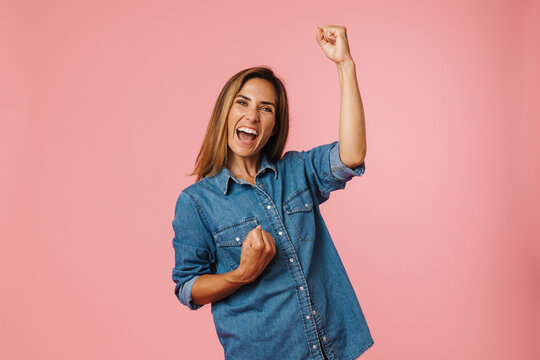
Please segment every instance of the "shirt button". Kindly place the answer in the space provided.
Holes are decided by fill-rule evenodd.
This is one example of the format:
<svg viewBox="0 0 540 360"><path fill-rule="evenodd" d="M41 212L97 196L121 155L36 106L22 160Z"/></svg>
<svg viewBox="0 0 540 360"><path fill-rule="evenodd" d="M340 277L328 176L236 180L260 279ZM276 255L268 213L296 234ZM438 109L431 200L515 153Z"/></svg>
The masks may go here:
<svg viewBox="0 0 540 360"><path fill-rule="evenodd" d="M294 260L295 259L291 258L288 260L292 263Z"/></svg>
<svg viewBox="0 0 540 360"><path fill-rule="evenodd" d="M316 311L314 309L312 313L315 314L316 314Z"/></svg>
<svg viewBox="0 0 540 360"><path fill-rule="evenodd" d="M309 206L306 202L305 207L309 207Z"/></svg>
<svg viewBox="0 0 540 360"><path fill-rule="evenodd" d="M313 349L316 349L317 347L317 345L313 345Z"/></svg>
<svg viewBox="0 0 540 360"><path fill-rule="evenodd" d="M264 186L261 184L258 186L262 188Z"/></svg>
<svg viewBox="0 0 540 360"><path fill-rule="evenodd" d="M303 288L305 287L301 286L298 288L302 291L305 289Z"/></svg>
<svg viewBox="0 0 540 360"><path fill-rule="evenodd" d="M278 233L278 235L282 235L283 234L280 230Z"/></svg>
<svg viewBox="0 0 540 360"><path fill-rule="evenodd" d="M268 204L267 209L271 209L271 206L269 205Z"/></svg>
<svg viewBox="0 0 540 360"><path fill-rule="evenodd" d="M323 341L326 341L327 338L325 337L323 337Z"/></svg>
<svg viewBox="0 0 540 360"><path fill-rule="evenodd" d="M236 241L240 241L240 238L238 237L235 238Z"/></svg>
<svg viewBox="0 0 540 360"><path fill-rule="evenodd" d="M309 321L310 317L309 314L308 316L307 314L306 319L308 319Z"/></svg>

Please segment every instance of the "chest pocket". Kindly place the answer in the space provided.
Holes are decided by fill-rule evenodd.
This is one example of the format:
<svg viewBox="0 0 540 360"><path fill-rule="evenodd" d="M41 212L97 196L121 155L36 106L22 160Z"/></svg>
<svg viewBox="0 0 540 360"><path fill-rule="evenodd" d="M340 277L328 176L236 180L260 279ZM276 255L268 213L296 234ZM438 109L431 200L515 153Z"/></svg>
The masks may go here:
<svg viewBox="0 0 540 360"><path fill-rule="evenodd" d="M289 196L283 203L283 207L290 221L293 225L297 233L302 241L313 241L315 238L316 228L315 217L313 207L313 200L309 188L305 188Z"/></svg>
<svg viewBox="0 0 540 360"><path fill-rule="evenodd" d="M218 229L213 235L216 244L219 248L230 268L234 270L239 266L241 253L242 245L248 233L258 225L257 217L253 217L238 221Z"/></svg>

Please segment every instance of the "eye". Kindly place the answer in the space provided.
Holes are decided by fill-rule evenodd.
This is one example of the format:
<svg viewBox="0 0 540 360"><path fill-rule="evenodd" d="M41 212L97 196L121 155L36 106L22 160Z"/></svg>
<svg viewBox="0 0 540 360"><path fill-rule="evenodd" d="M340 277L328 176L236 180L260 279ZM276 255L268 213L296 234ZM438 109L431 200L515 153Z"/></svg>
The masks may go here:
<svg viewBox="0 0 540 360"><path fill-rule="evenodd" d="M273 112L272 108L268 107L263 107L262 109L267 112L271 113Z"/></svg>
<svg viewBox="0 0 540 360"><path fill-rule="evenodd" d="M241 105L247 105L247 102L243 100L238 100L237 103Z"/></svg>

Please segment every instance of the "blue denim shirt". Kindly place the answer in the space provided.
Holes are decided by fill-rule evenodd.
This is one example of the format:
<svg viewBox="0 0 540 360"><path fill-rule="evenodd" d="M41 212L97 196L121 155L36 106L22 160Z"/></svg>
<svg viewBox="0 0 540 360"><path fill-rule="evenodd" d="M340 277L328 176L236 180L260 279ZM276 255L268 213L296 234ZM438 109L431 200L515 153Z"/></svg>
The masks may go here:
<svg viewBox="0 0 540 360"><path fill-rule="evenodd" d="M365 170L365 162L355 169L350 169L341 162L339 155L339 141L304 151L288 151L277 163L269 162L264 153L261 158L261 168L255 178L256 185L237 178L224 166L218 175L206 177L184 189L177 200L173 222L175 261L172 277L176 284L175 293L181 303L194 310L201 307L191 302L191 286L201 274L216 274L228 272L239 266L242 243L250 230L259 225L275 239L276 254L267 267L255 281L241 287L231 295L210 305L218 337L224 349L226 359L250 360L255 359L323 359L323 350L329 359L355 360L374 343L356 295L320 212L319 205L329 199L330 192L343 188L352 177L362 175Z"/></svg>

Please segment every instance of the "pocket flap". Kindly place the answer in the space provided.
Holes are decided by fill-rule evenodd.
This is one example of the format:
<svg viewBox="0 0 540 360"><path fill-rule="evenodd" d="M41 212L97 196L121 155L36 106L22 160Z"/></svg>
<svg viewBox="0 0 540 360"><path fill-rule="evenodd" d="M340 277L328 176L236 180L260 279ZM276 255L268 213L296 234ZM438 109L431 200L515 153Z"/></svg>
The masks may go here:
<svg viewBox="0 0 540 360"><path fill-rule="evenodd" d="M219 229L214 233L214 238L217 245L222 247L229 246L241 246L246 237L249 232L255 228L258 224L257 218L253 217L235 222Z"/></svg>
<svg viewBox="0 0 540 360"><path fill-rule="evenodd" d="M289 215L296 212L305 211L307 212L312 210L313 202L309 188L306 188L296 193L289 197L284 203L284 208Z"/></svg>

